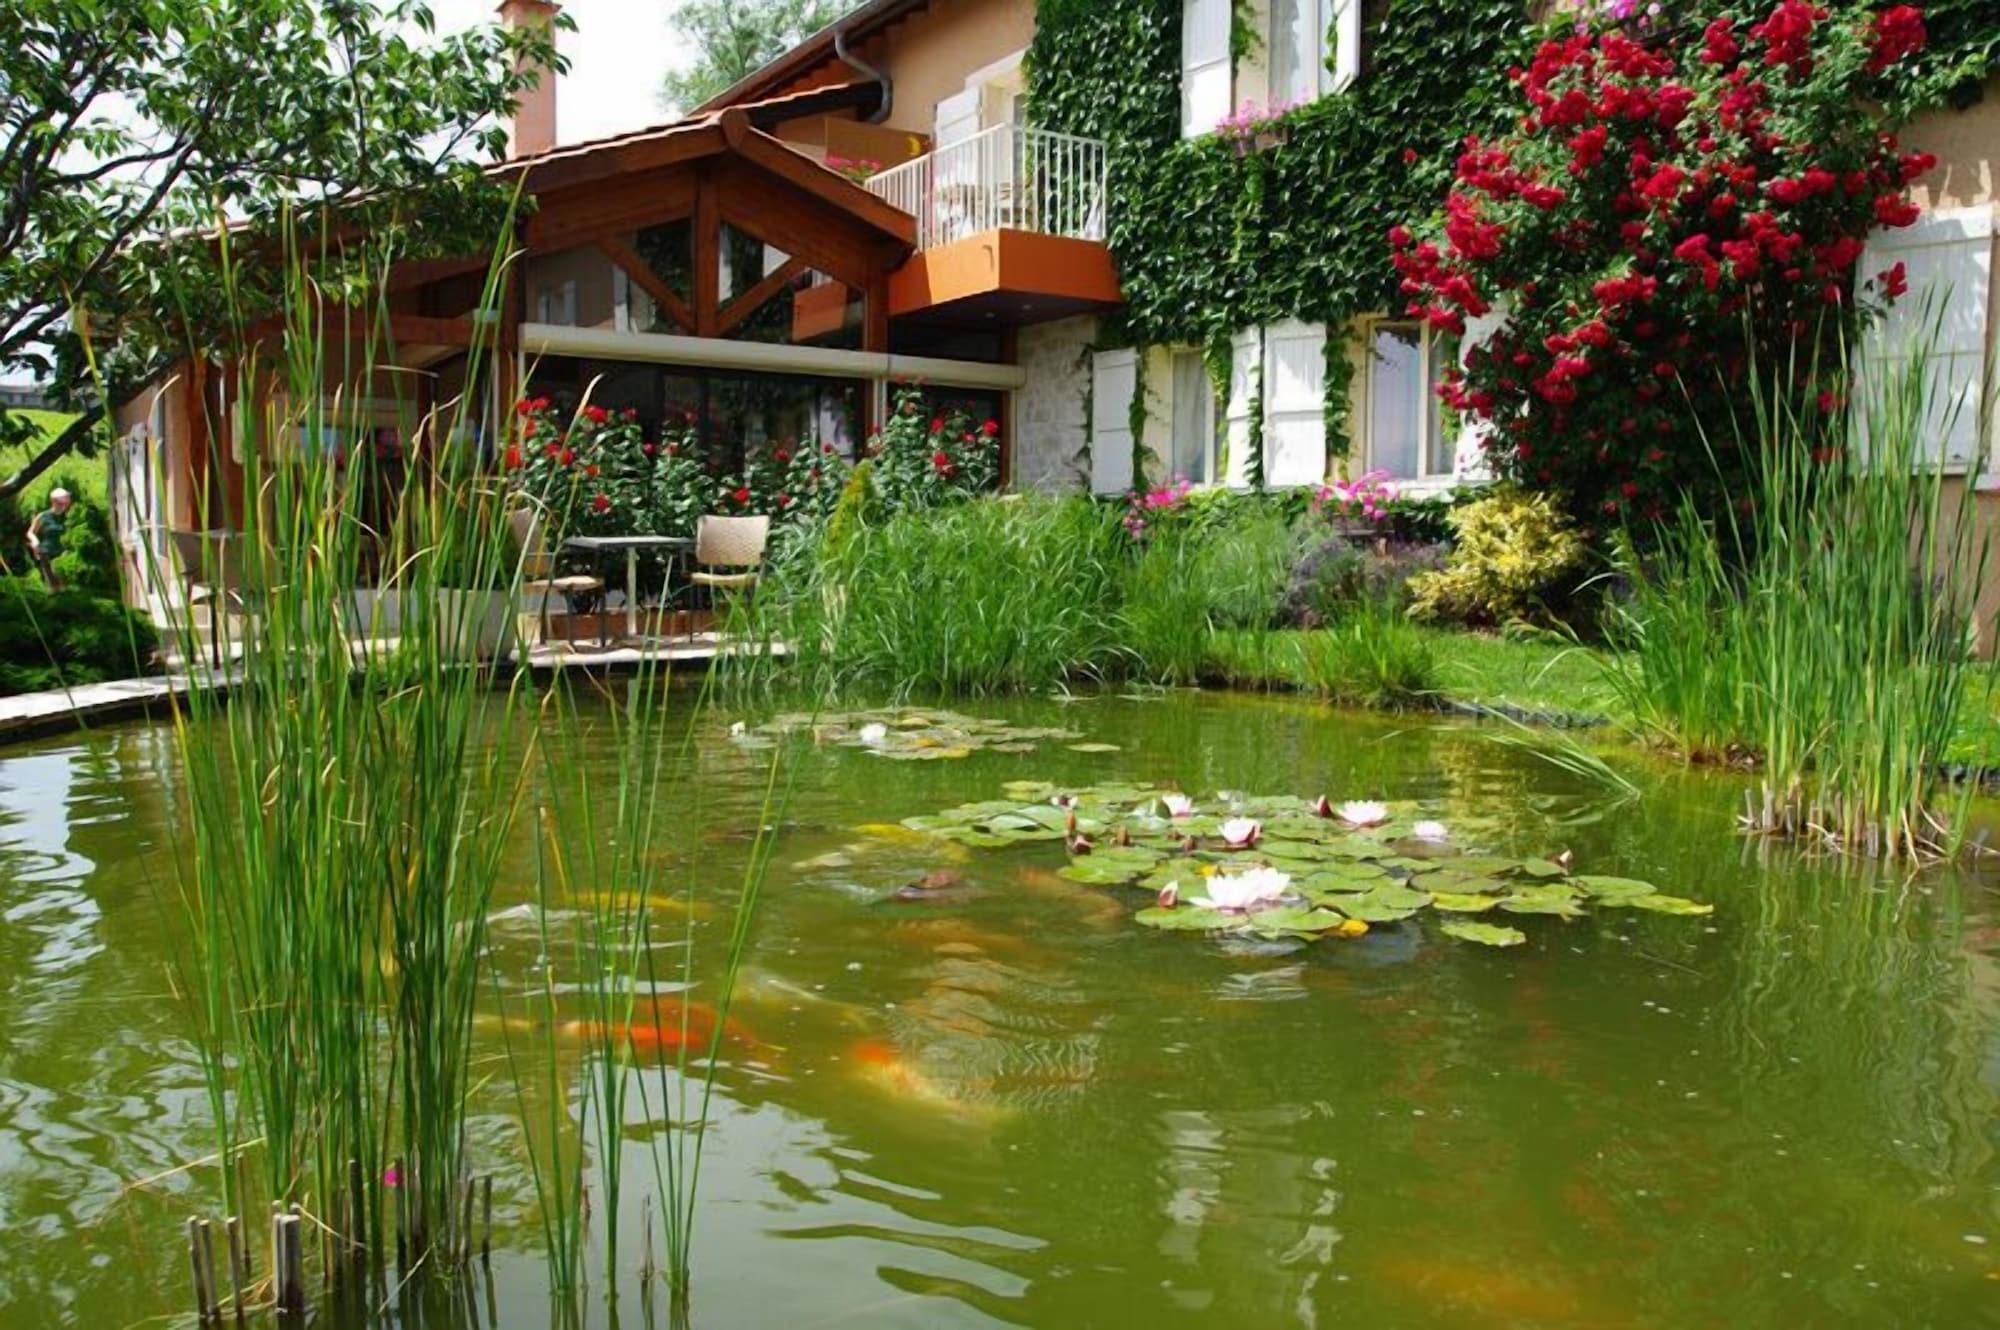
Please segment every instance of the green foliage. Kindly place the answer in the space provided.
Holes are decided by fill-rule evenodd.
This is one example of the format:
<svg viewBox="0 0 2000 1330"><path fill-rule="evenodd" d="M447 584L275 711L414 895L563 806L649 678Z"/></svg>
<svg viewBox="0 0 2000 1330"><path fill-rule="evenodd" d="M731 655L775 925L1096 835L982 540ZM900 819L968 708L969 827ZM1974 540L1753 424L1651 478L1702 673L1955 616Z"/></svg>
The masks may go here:
<svg viewBox="0 0 2000 1330"><path fill-rule="evenodd" d="M671 11L669 22L681 48L693 51L693 62L686 68L669 71L662 81L659 98L675 114L687 114L831 23L853 6L841 0L685 0Z"/></svg>
<svg viewBox="0 0 2000 1330"><path fill-rule="evenodd" d="M1308 541L1290 574L1280 615L1289 624L1311 628L1337 621L1359 606L1384 605L1403 612L1409 602L1409 582L1418 575L1439 570L1447 554L1443 545L1392 540L1358 543L1342 535Z"/></svg>
<svg viewBox="0 0 2000 1330"><path fill-rule="evenodd" d="M1753 459L1750 515L1713 522L1686 504L1649 562L1626 562L1633 591L1615 637L1629 649L1610 663L1611 678L1642 725L1693 755L1754 756L1762 789L1749 821L1759 831L1890 857L1958 850L1964 839L1969 795L1950 792L1940 767L1969 709L1991 714L1995 668L1970 657L1976 598L1991 565L1971 486L1951 486L1927 450L1938 420L1930 406L1929 350L1921 345L1905 365L1870 377L1857 403L1870 461L1855 464L1847 416L1800 405L1796 377L1814 378L1814 366L1780 365L1750 376L1750 413L1734 443Z"/></svg>
<svg viewBox="0 0 2000 1330"><path fill-rule="evenodd" d="M1415 577L1411 583L1412 613L1421 618L1492 625L1554 618L1554 605L1574 587L1585 566L1587 546L1553 497L1500 487L1453 511L1449 520L1456 538L1444 569Z"/></svg>
<svg viewBox="0 0 2000 1330"><path fill-rule="evenodd" d="M505 218L510 186L486 172L479 157L500 154L507 111L539 63L556 59L551 36L485 24L447 36L435 33L429 7L414 0L121 0L116 5L57 0L8 0L7 39L0 43L0 155L10 182L0 205L0 366L77 387L89 377L71 307L87 307L99 327L117 327L119 346L95 348L97 363L116 383L137 384L195 338L205 345L236 316L253 319L271 311L281 280L275 247L244 247L226 283L217 268L223 249L206 234L223 215L275 233L279 216L320 217L338 207L344 232L405 254L483 251ZM364 280L372 252L324 255L319 279L334 294Z"/></svg>
<svg viewBox="0 0 2000 1330"><path fill-rule="evenodd" d="M136 676L150 671L157 639L150 621L118 600L76 589L49 594L35 576L0 577L0 695L33 692Z"/></svg>
<svg viewBox="0 0 2000 1330"><path fill-rule="evenodd" d="M1465 136L1491 137L1512 125L1516 101L1507 70L1524 64L1541 34L1521 0L1399 0L1364 7L1365 74L1352 88L1288 113L1283 144L1247 155L1212 136L1183 142L1179 127L1181 0L1041 0L1027 61L1034 118L1041 126L1102 138L1111 144L1109 221L1134 341L1213 346L1236 330L1293 317L1338 328L1356 315L1404 309L1383 238L1393 223L1428 212L1443 197ZM1971 89L2000 53L1991 0L1940 0L1926 11L1932 39L1910 97L1918 105ZM1328 445L1343 437L1348 407L1346 374L1327 376ZM1851 14L1874 8L1864 0L1842 0L1828 7ZM1685 8L1700 15L1730 6L1698 0Z"/></svg>
<svg viewBox="0 0 2000 1330"><path fill-rule="evenodd" d="M1298 640L1302 682L1308 689L1334 701L1370 707L1403 708L1427 700L1440 690L1440 660L1432 640L1394 606L1377 603L1357 606L1327 628L1305 634Z"/></svg>
<svg viewBox="0 0 2000 1330"><path fill-rule="evenodd" d="M921 389L909 388L899 393L887 424L867 445L876 493L891 511L960 502L992 490L997 485L999 452L997 421L976 421L963 410L928 411Z"/></svg>

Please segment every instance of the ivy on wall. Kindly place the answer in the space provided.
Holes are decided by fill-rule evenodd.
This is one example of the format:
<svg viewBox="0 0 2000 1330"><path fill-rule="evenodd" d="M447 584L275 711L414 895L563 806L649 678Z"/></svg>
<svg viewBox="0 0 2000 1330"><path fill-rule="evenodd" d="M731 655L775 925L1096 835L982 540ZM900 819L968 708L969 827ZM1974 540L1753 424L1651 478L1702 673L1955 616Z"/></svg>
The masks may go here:
<svg viewBox="0 0 2000 1330"><path fill-rule="evenodd" d="M1027 66L1032 114L1043 127L1104 139L1109 145L1110 235L1128 306L1109 343L1202 345L1225 397L1228 335L1240 329L1294 318L1328 326L1326 416L1329 451L1344 451L1352 384L1343 329L1355 316L1404 308L1384 236L1392 224L1425 214L1442 203L1463 138L1495 134L1519 111L1508 69L1524 62L1542 35L1523 0L1365 0L1363 75L1353 87L1288 113L1284 143L1262 152L1244 152L1212 135L1184 142L1180 122L1181 0L1040 0ZM1931 38L1919 76L1918 102L1963 104L1977 96L1980 78L2000 60L2000 0L1933 0L1924 7ZM1694 0L1672 7L1687 24L1718 13L1769 12L1769 0ZM1880 7L1860 0L1823 0L1831 10L1859 13Z"/></svg>

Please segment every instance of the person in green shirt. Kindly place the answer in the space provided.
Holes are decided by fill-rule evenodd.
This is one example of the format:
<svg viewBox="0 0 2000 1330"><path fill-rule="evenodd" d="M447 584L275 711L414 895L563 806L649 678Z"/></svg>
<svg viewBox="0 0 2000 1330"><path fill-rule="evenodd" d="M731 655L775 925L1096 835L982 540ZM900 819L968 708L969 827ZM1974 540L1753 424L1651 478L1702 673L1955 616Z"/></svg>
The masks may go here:
<svg viewBox="0 0 2000 1330"><path fill-rule="evenodd" d="M67 490L56 487L48 496L48 507L33 518L27 529L26 541L32 558L48 588L52 591L62 590L62 581L53 566L53 561L61 552L67 514L74 500Z"/></svg>

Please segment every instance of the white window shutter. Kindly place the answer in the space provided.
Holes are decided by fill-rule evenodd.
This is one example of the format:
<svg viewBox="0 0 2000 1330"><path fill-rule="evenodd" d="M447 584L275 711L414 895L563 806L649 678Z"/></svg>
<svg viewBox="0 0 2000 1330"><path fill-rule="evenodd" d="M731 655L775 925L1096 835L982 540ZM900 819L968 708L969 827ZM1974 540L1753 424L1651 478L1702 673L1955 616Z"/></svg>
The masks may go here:
<svg viewBox="0 0 2000 1330"><path fill-rule="evenodd" d="M1478 481L1491 480L1492 472L1482 443L1490 425L1469 412L1459 417L1459 429L1454 451L1453 479ZM1465 331L1458 343L1457 364L1464 370L1471 351L1485 342L1504 327L1509 315L1508 298L1503 292L1485 314L1467 318Z"/></svg>
<svg viewBox="0 0 2000 1330"><path fill-rule="evenodd" d="M1233 338L1226 418L1227 459L1222 480L1228 487L1240 489L1248 488L1251 480L1251 426L1257 403L1253 395L1261 356L1262 336L1260 329L1252 328L1236 333Z"/></svg>
<svg viewBox="0 0 2000 1330"><path fill-rule="evenodd" d="M1231 0L1183 0L1182 59L1182 97L1183 137L1193 137L1210 131L1229 114L1233 89L1230 50Z"/></svg>
<svg viewBox="0 0 2000 1330"><path fill-rule="evenodd" d="M1132 404L1137 385L1137 352L1129 349L1094 353L1092 372L1091 467L1093 493L1103 495L1127 493L1132 488L1134 440L1131 425Z"/></svg>
<svg viewBox="0 0 2000 1330"><path fill-rule="evenodd" d="M1289 321L1266 328L1264 340L1264 434L1267 484L1273 488L1320 484L1326 475L1325 412L1325 327Z"/></svg>
<svg viewBox="0 0 2000 1330"><path fill-rule="evenodd" d="M936 103L934 125L934 148L942 148L969 138L978 133L981 127L981 88L973 87L943 98Z"/></svg>
<svg viewBox="0 0 2000 1330"><path fill-rule="evenodd" d="M1983 207L1930 214L1911 227L1876 233L1869 241L1855 273L1857 285L1872 279L1899 261L1905 264L1909 292L1863 334L1857 349L1857 407L1865 402L1870 372L1907 364L1917 344L1936 332L1936 342L1927 349L1928 410L1932 422L1927 452L1948 466L1982 472L1994 469L1987 444L1986 395L1986 337L1992 302L1993 208Z"/></svg>
<svg viewBox="0 0 2000 1330"><path fill-rule="evenodd" d="M1360 75L1362 50L1362 19L1361 0L1323 0L1330 17L1326 39L1333 44L1330 91L1339 92L1351 85Z"/></svg>

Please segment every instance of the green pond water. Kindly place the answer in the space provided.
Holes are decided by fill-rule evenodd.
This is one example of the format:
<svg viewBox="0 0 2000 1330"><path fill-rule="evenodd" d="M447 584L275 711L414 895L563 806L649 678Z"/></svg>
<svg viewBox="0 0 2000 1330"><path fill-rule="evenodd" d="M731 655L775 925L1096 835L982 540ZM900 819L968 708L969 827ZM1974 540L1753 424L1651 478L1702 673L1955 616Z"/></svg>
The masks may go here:
<svg viewBox="0 0 2000 1330"><path fill-rule="evenodd" d="M1625 804L1458 721L1355 716L1292 700L1178 693L1151 700L967 704L964 712L1073 728L1116 751L977 752L961 761L891 761L854 747L806 747L719 1078L696 1240L696 1326L1368 1327L2000 1327L2000 892L1966 873L1884 874L1743 841L1730 825L1742 785L1728 775L1635 768L1644 797ZM172 1171L212 1149L202 1082L172 980L181 919L171 867L172 738L136 725L0 750L0 1326L169 1324L191 1307L180 1224L212 1201L212 1176ZM1709 918L1606 911L1581 919L1509 917L1527 943L1498 951L1443 937L1433 914L1314 944L1154 932L1130 919L1151 894L1066 882L1060 843L972 849L859 829L999 796L1007 780L1156 782L1190 791L1419 800L1437 820L1496 818L1491 848L1519 856L1574 851L1578 871L1638 877L1717 907ZM547 1326L546 1280L498 1026L483 1020L472 1151L496 1181L499 1244L491 1272L406 1324ZM715 909L694 922L694 946L718 951L772 754L734 743L713 717L661 855ZM520 880L494 908L492 972L503 991L534 987L540 950L524 838ZM626 1235L632 1242L651 1164L629 1144ZM945 869L958 879L922 901L897 901L897 889ZM626 1277L618 1312L640 1324L637 1278Z"/></svg>

